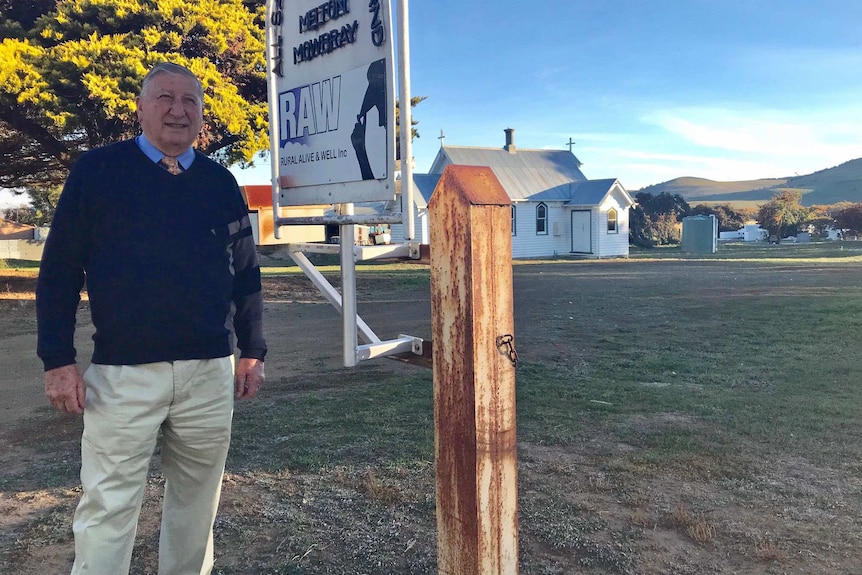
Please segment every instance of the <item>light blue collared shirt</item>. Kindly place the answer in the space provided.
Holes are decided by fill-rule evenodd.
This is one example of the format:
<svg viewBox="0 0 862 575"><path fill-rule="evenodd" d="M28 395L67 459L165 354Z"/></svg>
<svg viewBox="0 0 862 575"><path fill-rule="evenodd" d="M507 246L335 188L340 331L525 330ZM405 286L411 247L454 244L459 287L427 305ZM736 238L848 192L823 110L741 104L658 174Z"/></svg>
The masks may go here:
<svg viewBox="0 0 862 575"><path fill-rule="evenodd" d="M145 155L155 163L159 162L165 154L157 149L142 133L135 138L136 143ZM193 148L189 147L186 151L181 154L177 159L182 168L186 170L191 166L195 158L195 153Z"/></svg>

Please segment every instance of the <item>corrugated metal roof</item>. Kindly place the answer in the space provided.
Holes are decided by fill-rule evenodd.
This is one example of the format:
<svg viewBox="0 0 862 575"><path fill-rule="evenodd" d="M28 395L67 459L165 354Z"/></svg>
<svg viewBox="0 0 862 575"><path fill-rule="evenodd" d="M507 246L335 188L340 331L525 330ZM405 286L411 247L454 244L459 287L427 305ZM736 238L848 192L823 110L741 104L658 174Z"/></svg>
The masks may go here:
<svg viewBox="0 0 862 575"><path fill-rule="evenodd" d="M249 210L258 210L262 208L272 208L273 203L272 198L272 185L246 185L240 187L241 191L245 197Z"/></svg>
<svg viewBox="0 0 862 575"><path fill-rule="evenodd" d="M441 178L441 174L413 174L414 188L414 201L419 208L425 208L430 200L433 192ZM424 206L423 204L422 200L424 200Z"/></svg>
<svg viewBox="0 0 862 575"><path fill-rule="evenodd" d="M583 206L593 206L601 203L617 181L616 179L603 179L599 180L590 180L573 183L571 187L570 199L568 201L569 204Z"/></svg>
<svg viewBox="0 0 862 575"><path fill-rule="evenodd" d="M442 175L443 174L421 174L413 173L414 191L414 203L417 208L422 209L426 209L434 190ZM399 178L396 182L396 195L400 196L402 192L402 182Z"/></svg>
<svg viewBox="0 0 862 575"><path fill-rule="evenodd" d="M4 219L0 219L0 239L10 240L15 239L28 239L33 240L36 236L36 227L28 224L22 224Z"/></svg>
<svg viewBox="0 0 862 575"><path fill-rule="evenodd" d="M580 162L572 153L562 150L538 150L518 149L515 153L499 148L485 148L450 146L443 146L440 151L451 164L490 167L512 200L534 199L537 194L543 194L543 199L567 201L571 196L568 192L570 183L585 181L585 175L579 170Z"/></svg>

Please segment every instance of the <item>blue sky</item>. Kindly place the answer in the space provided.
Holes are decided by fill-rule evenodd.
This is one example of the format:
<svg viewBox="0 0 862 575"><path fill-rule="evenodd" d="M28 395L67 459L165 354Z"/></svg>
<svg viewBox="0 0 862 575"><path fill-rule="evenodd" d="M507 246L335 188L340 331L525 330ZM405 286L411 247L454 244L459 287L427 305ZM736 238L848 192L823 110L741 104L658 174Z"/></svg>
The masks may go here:
<svg viewBox="0 0 862 575"><path fill-rule="evenodd" d="M439 130L443 128L448 145L502 146L504 127L516 128L516 145L532 148L562 148L571 136L577 143L574 149L588 178L617 177L630 190L684 175L731 180L807 173L862 156L862 33L862 3L854 0L806 2L795 0L641 0L501 2L459 2L447 1L411 5L413 92L430 97L415 109L421 136L414 153L420 171L427 169L437 149Z"/></svg>
<svg viewBox="0 0 862 575"><path fill-rule="evenodd" d="M504 128L514 128L517 147L563 149L571 137L587 178L618 178L629 191L685 175L725 181L790 176L829 168L862 155L862 3L857 0L562 0L435 0L409 4L412 94L429 97L413 110L421 137L413 142L417 172L427 172L439 148L441 129L447 145L498 147L504 144ZM241 183L268 183L268 167L236 174Z"/></svg>
<svg viewBox="0 0 862 575"><path fill-rule="evenodd" d="M515 128L515 142L522 148L563 148L570 137L577 143L574 149L588 178L616 177L630 190L682 176L729 180L804 174L862 156L862 3L857 0L669 0L469 1L444 0L435 2L415 2L410 5L412 92L429 98L414 109L421 137L413 146L418 171L427 171L438 149L441 128L449 145L503 146L505 127Z"/></svg>
<svg viewBox="0 0 862 575"><path fill-rule="evenodd" d="M629 191L685 175L728 181L809 173L862 156L862 2L856 0L553 0L434 0L409 3L412 94L429 97L413 110L421 137L413 142L417 172L427 172L439 148L441 129L448 145L497 147L504 144L504 129L512 127L517 147L565 149L570 137L587 178L618 178ZM241 184L270 182L268 162L259 162L256 170L233 170Z"/></svg>

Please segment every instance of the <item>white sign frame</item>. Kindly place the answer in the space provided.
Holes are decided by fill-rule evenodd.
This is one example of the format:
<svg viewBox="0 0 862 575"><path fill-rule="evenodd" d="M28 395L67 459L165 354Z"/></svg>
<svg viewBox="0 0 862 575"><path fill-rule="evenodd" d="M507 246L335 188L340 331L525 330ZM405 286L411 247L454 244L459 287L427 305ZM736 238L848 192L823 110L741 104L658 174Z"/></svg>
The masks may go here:
<svg viewBox="0 0 862 575"><path fill-rule="evenodd" d="M269 94L270 140L274 194L280 205L316 205L391 200L395 197L395 92L393 38L389 0L267 0L267 78Z"/></svg>

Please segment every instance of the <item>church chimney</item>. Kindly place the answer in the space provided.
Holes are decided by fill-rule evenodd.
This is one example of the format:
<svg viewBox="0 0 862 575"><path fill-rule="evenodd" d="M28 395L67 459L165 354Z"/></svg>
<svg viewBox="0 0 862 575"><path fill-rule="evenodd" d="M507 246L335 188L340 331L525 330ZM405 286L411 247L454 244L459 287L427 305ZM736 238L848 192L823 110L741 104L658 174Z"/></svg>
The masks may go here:
<svg viewBox="0 0 862 575"><path fill-rule="evenodd" d="M507 151L511 153L516 153L516 147L514 143L514 132L515 130L511 128L504 129L506 136L506 144L504 148Z"/></svg>

